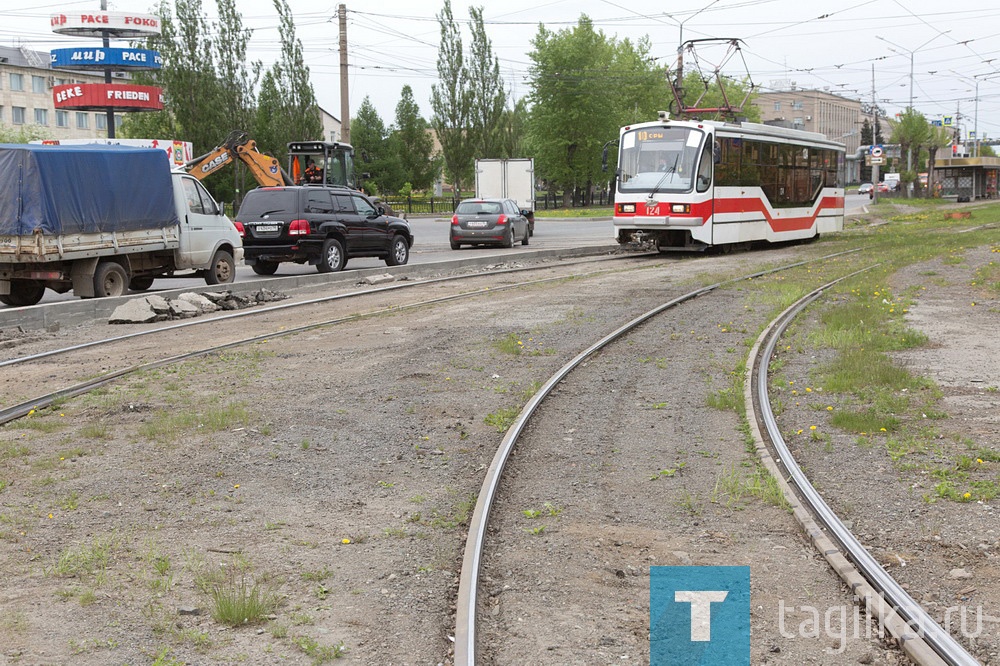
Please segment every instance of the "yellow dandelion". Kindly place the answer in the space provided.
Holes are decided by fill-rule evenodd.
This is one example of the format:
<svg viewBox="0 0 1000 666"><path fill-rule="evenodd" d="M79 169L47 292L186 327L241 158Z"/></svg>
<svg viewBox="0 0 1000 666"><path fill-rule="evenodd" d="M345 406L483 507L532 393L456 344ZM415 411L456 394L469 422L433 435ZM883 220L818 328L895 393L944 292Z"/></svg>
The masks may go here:
<svg viewBox="0 0 1000 666"><path fill-rule="evenodd" d="M35 414L36 409L31 409L28 414L30 416L34 414Z"/></svg>
<svg viewBox="0 0 1000 666"><path fill-rule="evenodd" d="M60 461L64 461L66 457L62 456L60 457Z"/></svg>
<svg viewBox="0 0 1000 666"><path fill-rule="evenodd" d="M887 432L886 428L883 427L879 429L881 430L879 431L883 432Z"/></svg>
<svg viewBox="0 0 1000 666"><path fill-rule="evenodd" d="M792 395L798 395L798 391L796 390L792 390Z"/></svg>
<svg viewBox="0 0 1000 666"><path fill-rule="evenodd" d="M794 385L794 380L791 380L787 383L790 385Z"/></svg>
<svg viewBox="0 0 1000 666"><path fill-rule="evenodd" d="M65 417L65 414L64 413L60 413L59 416L61 417Z"/></svg>
<svg viewBox="0 0 1000 666"><path fill-rule="evenodd" d="M49 513L48 516L49 519L52 519L54 517L52 513Z"/></svg>
<svg viewBox="0 0 1000 666"><path fill-rule="evenodd" d="M804 390L808 393L811 393L812 391L812 389L808 387Z"/></svg>
<svg viewBox="0 0 1000 666"><path fill-rule="evenodd" d="M817 429L817 426L815 425L811 425L810 428L810 430L814 430L813 431Z"/></svg>
<svg viewBox="0 0 1000 666"><path fill-rule="evenodd" d="M980 458L977 458L977 463L982 464L985 462Z"/></svg>
<svg viewBox="0 0 1000 666"><path fill-rule="evenodd" d="M827 409L827 411L833 411L833 407L832 406L828 406Z"/></svg>
<svg viewBox="0 0 1000 666"><path fill-rule="evenodd" d="M799 435L803 433L803 429L798 429L796 432L797 435Z"/></svg>
<svg viewBox="0 0 1000 666"><path fill-rule="evenodd" d="M234 484L234 489L238 489L240 488L240 484Z"/></svg>
<svg viewBox="0 0 1000 666"><path fill-rule="evenodd" d="M350 538L343 538L341 543L346 545L352 543Z"/></svg>
<svg viewBox="0 0 1000 666"><path fill-rule="evenodd" d="M970 499L971 497L971 493L967 492L963 495L964 500L965 499Z"/></svg>

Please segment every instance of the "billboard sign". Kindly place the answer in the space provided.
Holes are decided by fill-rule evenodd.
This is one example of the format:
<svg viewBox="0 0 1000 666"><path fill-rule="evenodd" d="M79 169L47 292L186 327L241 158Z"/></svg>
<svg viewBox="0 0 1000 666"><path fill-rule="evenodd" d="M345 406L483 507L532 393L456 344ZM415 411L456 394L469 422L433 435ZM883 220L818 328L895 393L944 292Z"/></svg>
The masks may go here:
<svg viewBox="0 0 1000 666"><path fill-rule="evenodd" d="M102 111L110 108L122 111L158 111L163 109L164 103L161 87L126 84L111 84L103 83L81 84L55 85L52 90L55 109Z"/></svg>
<svg viewBox="0 0 1000 666"><path fill-rule="evenodd" d="M54 49L50 51L51 63L52 68L81 69L110 69L119 70L142 69L160 69L162 64L162 59L158 51L130 48L90 47Z"/></svg>
<svg viewBox="0 0 1000 666"><path fill-rule="evenodd" d="M65 35L102 38L104 37L121 38L143 37L161 34L161 22L158 16L150 14L140 14L129 12L87 11L52 14L50 18L50 24L53 32Z"/></svg>

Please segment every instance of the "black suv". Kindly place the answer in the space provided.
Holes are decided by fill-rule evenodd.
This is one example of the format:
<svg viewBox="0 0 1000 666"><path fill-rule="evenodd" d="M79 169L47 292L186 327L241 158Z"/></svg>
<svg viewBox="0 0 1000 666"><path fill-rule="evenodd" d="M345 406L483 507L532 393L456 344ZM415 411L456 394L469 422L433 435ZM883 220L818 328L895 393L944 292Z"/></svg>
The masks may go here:
<svg viewBox="0 0 1000 666"><path fill-rule="evenodd" d="M383 210L362 193L343 187L307 185L257 188L247 193L236 217L235 223L243 238L245 262L259 275L272 275L281 262L309 263L317 266L319 272L334 272L342 270L349 259L355 257L380 257L390 266L407 264L413 238L408 222L402 219L385 215Z"/></svg>

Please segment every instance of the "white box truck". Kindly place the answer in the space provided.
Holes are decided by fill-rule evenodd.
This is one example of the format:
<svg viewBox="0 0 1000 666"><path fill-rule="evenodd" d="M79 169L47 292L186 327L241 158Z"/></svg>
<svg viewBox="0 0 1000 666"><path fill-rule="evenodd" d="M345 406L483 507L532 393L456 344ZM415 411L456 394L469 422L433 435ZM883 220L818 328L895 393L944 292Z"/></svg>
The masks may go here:
<svg viewBox="0 0 1000 666"><path fill-rule="evenodd" d="M529 236L534 234L535 184L533 158L513 158L511 159L477 159L475 163L476 169L476 198L508 198L514 200L520 209L526 211L529 224Z"/></svg>
<svg viewBox="0 0 1000 666"><path fill-rule="evenodd" d="M63 146L0 144L0 303L10 306L29 306L40 302L46 288L62 293L72 289L76 296L86 298L124 295L128 289L146 290L156 278L194 272L211 285L234 281L236 265L243 260L243 246L239 231L201 184L187 173L172 172L164 150L93 145Z"/></svg>

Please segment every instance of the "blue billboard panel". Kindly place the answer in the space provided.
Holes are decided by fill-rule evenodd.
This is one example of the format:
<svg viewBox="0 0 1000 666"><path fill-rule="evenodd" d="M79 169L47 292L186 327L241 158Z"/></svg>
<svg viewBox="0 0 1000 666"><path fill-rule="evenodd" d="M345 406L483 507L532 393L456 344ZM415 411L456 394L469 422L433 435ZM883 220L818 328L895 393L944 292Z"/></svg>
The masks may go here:
<svg viewBox="0 0 1000 666"><path fill-rule="evenodd" d="M162 59L158 51L131 48L95 47L76 47L70 48L54 49L50 51L52 68L81 69L109 69L118 70L141 69L159 69L162 64Z"/></svg>

